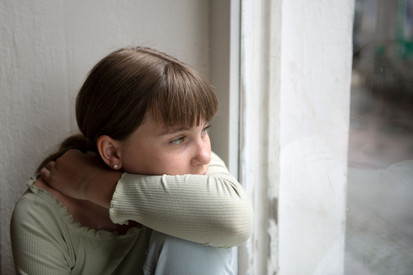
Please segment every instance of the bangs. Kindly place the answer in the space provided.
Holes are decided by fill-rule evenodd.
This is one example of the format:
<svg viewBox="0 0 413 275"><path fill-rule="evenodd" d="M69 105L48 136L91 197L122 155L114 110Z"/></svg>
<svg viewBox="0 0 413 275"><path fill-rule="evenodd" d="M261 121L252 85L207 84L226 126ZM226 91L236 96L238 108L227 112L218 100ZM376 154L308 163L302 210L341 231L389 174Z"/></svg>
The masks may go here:
<svg viewBox="0 0 413 275"><path fill-rule="evenodd" d="M201 120L209 121L213 118L217 111L218 103L216 96L210 85L203 77L186 65L177 63L170 63L165 66L161 81L153 90L153 96L149 103L148 108L154 120L168 127L175 127L190 128L201 123Z"/></svg>

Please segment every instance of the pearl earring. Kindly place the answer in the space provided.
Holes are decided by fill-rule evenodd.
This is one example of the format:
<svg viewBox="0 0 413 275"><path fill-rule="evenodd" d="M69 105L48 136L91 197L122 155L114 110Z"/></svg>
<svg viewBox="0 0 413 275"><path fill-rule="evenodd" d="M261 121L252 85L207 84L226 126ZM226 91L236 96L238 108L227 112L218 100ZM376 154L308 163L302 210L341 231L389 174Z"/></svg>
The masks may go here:
<svg viewBox="0 0 413 275"><path fill-rule="evenodd" d="M113 167L113 169L118 169L118 165L116 164L114 164Z"/></svg>

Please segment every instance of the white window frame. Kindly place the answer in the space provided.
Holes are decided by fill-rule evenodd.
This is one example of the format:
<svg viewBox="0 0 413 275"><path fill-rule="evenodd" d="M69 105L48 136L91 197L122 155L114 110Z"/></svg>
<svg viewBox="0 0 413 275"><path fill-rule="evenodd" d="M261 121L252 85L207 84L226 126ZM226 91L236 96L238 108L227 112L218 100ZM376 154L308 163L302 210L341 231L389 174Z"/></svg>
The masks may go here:
<svg viewBox="0 0 413 275"><path fill-rule="evenodd" d="M254 233L250 240L239 249L238 265L240 274L343 274L345 217L347 145L351 66L351 47L354 1L329 0L313 1L238 0L224 1L213 0L211 8L211 81L216 85L221 106L214 128L213 146L228 164L232 173L236 174L249 193L254 205L255 217Z"/></svg>

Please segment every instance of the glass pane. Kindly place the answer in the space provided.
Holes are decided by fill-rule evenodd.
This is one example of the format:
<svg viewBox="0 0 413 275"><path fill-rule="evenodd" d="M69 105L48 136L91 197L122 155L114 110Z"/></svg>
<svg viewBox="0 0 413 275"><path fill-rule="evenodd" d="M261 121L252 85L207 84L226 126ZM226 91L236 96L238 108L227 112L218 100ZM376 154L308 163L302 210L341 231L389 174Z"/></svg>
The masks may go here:
<svg viewBox="0 0 413 275"><path fill-rule="evenodd" d="M347 274L413 274L413 0L398 1L394 0L356 0L356 9L354 26L353 63L348 162L349 160L345 269Z"/></svg>

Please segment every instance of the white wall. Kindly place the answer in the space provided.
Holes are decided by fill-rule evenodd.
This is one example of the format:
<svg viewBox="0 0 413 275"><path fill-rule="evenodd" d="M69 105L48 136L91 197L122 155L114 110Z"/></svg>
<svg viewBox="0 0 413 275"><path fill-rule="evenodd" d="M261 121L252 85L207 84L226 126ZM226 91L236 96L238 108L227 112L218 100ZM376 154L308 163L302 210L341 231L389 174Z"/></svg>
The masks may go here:
<svg viewBox="0 0 413 275"><path fill-rule="evenodd" d="M33 1L27 0L11 1L1 0L0 5L0 62L0 153L0 226L0 274L12 274L12 262L9 237L9 224L11 212L15 202L25 189L25 182L42 159L63 138L77 129L74 119L74 98L88 70L103 56L120 47L137 45L150 46L167 52L188 63L208 76L209 70L209 33L208 20L209 2L201 0L144 0L98 1L70 0L45 0Z"/></svg>

